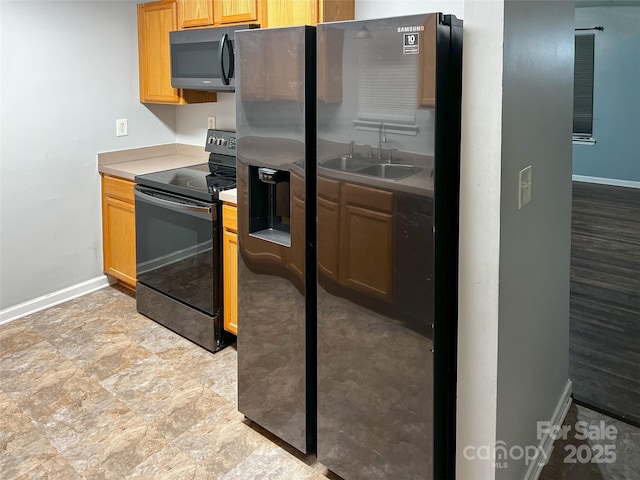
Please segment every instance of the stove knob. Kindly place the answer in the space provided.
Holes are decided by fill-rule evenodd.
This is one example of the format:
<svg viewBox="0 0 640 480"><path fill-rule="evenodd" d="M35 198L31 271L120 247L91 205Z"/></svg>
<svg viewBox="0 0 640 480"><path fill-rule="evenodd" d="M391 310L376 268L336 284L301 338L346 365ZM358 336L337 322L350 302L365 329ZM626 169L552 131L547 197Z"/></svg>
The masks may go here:
<svg viewBox="0 0 640 480"><path fill-rule="evenodd" d="M215 136L211 136L209 137L208 138L208 144L211 145L217 144L216 143L217 140Z"/></svg>
<svg viewBox="0 0 640 480"><path fill-rule="evenodd" d="M221 137L216 140L216 145L221 146L223 146L227 144L226 139L225 139Z"/></svg>

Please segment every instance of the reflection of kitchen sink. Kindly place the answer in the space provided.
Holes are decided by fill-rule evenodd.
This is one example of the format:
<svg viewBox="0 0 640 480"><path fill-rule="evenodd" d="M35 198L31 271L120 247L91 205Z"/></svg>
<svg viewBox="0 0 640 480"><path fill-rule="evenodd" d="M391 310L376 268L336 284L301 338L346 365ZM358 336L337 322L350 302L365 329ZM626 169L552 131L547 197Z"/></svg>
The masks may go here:
<svg viewBox="0 0 640 480"><path fill-rule="evenodd" d="M338 156L330 157L319 162L320 167L348 172L353 172L360 169L371 166L371 160L358 157L350 157L347 155L340 155Z"/></svg>
<svg viewBox="0 0 640 480"><path fill-rule="evenodd" d="M378 178L393 181L398 180L414 174L422 170L422 168L417 166L392 163L380 163L380 160L369 157L342 155L338 155L321 160L317 166L332 170Z"/></svg>
<svg viewBox="0 0 640 480"><path fill-rule="evenodd" d="M389 180L396 180L407 177L420 171L422 168L411 165L390 164L384 163L382 164L377 164L362 168L354 172L363 175L367 175Z"/></svg>

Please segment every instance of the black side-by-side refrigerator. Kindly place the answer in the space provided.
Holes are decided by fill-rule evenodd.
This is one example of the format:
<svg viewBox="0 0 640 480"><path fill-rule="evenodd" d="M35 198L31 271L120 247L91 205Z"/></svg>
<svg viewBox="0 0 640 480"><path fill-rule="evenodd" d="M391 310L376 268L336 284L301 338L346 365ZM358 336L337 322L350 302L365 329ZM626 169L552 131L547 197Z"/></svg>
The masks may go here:
<svg viewBox="0 0 640 480"><path fill-rule="evenodd" d="M430 479L455 478L455 427L459 176L462 46L462 22L452 16L436 13L390 18L320 24L316 27L244 31L236 34L238 171L239 273L238 298L238 405L241 412L302 451L315 451L320 462L345 479Z"/></svg>

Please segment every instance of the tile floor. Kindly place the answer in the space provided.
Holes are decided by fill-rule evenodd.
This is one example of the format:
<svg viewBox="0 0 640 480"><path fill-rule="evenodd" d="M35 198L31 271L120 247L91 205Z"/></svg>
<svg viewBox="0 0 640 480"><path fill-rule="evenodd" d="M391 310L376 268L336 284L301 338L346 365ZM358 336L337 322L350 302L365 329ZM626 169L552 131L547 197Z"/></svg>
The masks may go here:
<svg viewBox="0 0 640 480"><path fill-rule="evenodd" d="M310 456L303 456L258 426L246 420L236 409L236 351L232 346L214 355L196 346L136 312L134 298L124 289L111 287L15 321L0 327L0 479L125 479L314 480L338 479ZM617 461L612 464L567 464L565 447L576 440L559 441L540 479L586 479L627 480L640 477L640 430L583 408L573 406L565 423L573 424L580 419L594 424L603 419L618 429L616 444Z"/></svg>
<svg viewBox="0 0 640 480"><path fill-rule="evenodd" d="M334 477L312 458L299 455L255 424L246 421L236 408L236 350L231 346L213 355L137 313L134 300L124 289L108 288L15 321L0 327L0 479L68 479L224 479L302 479L319 480Z"/></svg>

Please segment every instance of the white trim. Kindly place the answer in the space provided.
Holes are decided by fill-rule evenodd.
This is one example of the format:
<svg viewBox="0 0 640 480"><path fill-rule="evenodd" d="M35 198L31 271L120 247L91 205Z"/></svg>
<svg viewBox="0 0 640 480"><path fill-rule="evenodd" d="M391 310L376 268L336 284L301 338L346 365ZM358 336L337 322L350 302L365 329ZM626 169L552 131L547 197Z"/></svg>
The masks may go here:
<svg viewBox="0 0 640 480"><path fill-rule="evenodd" d="M575 145L595 145L597 142L592 138L584 138L574 137L571 142Z"/></svg>
<svg viewBox="0 0 640 480"><path fill-rule="evenodd" d="M567 414L572 401L571 395L572 393L572 384L571 380L567 380L565 388L561 395L557 405L550 420L551 428L547 429L545 434L538 445L538 451L545 451L544 458L549 459L553 447L554 439L551 433L555 426L561 427ZM537 461L531 462L523 480L538 480L539 477L545 465L544 463Z"/></svg>
<svg viewBox="0 0 640 480"><path fill-rule="evenodd" d="M115 282L115 280L103 275L95 278L37 298L28 301L0 311L0 325L5 324L31 314L93 292L106 287Z"/></svg>
<svg viewBox="0 0 640 480"><path fill-rule="evenodd" d="M585 176L577 175L573 175L571 180L580 182L600 184L606 185L627 187L634 188L640 188L640 181L621 180L617 179L598 177Z"/></svg>

